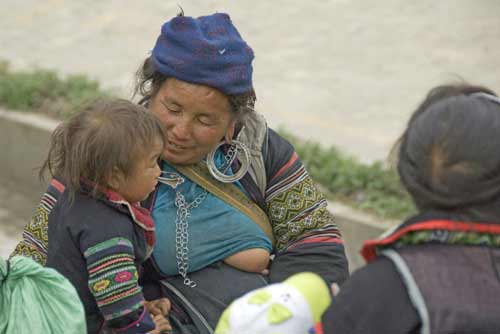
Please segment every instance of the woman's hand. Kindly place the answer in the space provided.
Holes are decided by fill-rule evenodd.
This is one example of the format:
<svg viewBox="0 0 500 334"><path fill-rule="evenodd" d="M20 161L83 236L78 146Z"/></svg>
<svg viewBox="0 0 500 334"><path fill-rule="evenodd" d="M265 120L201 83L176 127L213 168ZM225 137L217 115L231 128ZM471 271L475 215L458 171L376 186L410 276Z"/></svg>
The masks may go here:
<svg viewBox="0 0 500 334"><path fill-rule="evenodd" d="M163 317L167 316L169 311L170 311L171 305L170 301L166 298L159 298L161 299L157 299L150 301L146 301L145 304L146 309L148 310L153 317L159 315L163 316Z"/></svg>

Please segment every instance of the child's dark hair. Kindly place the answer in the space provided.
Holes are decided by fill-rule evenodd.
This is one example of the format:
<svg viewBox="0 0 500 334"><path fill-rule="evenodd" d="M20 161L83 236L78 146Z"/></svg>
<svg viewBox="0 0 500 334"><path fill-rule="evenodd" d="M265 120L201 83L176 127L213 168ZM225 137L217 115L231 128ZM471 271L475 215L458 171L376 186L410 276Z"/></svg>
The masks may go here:
<svg viewBox="0 0 500 334"><path fill-rule="evenodd" d="M52 134L50 147L47 158L41 168L39 175L42 179L47 170L52 177L59 178L73 194L80 189L82 180L92 186L91 194L95 196L101 187L107 188L114 172L120 172L126 177L130 175L138 160L151 147L159 140L164 146L163 129L161 123L150 111L143 107L123 99L99 99L84 106L81 111L59 125Z"/></svg>
<svg viewBox="0 0 500 334"><path fill-rule="evenodd" d="M399 142L398 169L402 182L413 198L417 206L422 210L441 210L462 213L472 219L485 219L500 218L500 156L498 146L500 139L500 101L492 90L485 87L460 84L458 85L445 85L433 88L411 117Z"/></svg>

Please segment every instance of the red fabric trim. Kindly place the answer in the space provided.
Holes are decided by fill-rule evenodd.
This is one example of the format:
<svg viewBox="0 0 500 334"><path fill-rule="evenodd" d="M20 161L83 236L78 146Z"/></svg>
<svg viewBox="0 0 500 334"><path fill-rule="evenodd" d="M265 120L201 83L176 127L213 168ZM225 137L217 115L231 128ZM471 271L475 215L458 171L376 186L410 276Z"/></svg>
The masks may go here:
<svg viewBox="0 0 500 334"><path fill-rule="evenodd" d="M60 193L63 193L65 189L65 187L62 183L55 179L51 179L50 184L51 185L57 189Z"/></svg>
<svg viewBox="0 0 500 334"><path fill-rule="evenodd" d="M323 327L321 322L317 322L317 324L316 322L313 328L313 333L316 334L324 334Z"/></svg>
<svg viewBox="0 0 500 334"><path fill-rule="evenodd" d="M298 156L296 152L293 152L293 153L289 161L274 175L272 179L273 179L279 176L285 172L298 158Z"/></svg>
<svg viewBox="0 0 500 334"><path fill-rule="evenodd" d="M303 240L297 242L288 247L290 249L302 244L315 243L329 243L344 244L343 240L339 238L335 237L331 237L327 236L329 237L322 237L310 238Z"/></svg>
<svg viewBox="0 0 500 334"><path fill-rule="evenodd" d="M368 240L364 242L361 252L361 254L368 263L376 258L376 247L387 245L393 243L403 235L412 231L427 230L437 230L460 231L470 231L482 233L500 234L500 225L496 225L470 222L458 222L446 220L433 220L425 222L416 223L396 231L394 233L383 239Z"/></svg>
<svg viewBox="0 0 500 334"><path fill-rule="evenodd" d="M105 194L108 199L114 202L126 202L126 200L118 193L112 190L104 188L99 187L99 190Z"/></svg>
<svg viewBox="0 0 500 334"><path fill-rule="evenodd" d="M128 209L129 213L136 224L140 226L143 229L147 243L151 247L153 247L156 239L155 234L155 227L150 211L145 208L141 207L139 203L132 204L123 199L119 194L110 191L106 194L109 200L115 204L124 205Z"/></svg>

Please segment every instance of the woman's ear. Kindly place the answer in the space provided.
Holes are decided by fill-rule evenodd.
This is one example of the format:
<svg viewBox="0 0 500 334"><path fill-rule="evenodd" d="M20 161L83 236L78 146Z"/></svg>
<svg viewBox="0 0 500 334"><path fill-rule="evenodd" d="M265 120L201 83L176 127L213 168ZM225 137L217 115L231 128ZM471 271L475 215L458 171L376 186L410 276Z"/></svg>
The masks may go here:
<svg viewBox="0 0 500 334"><path fill-rule="evenodd" d="M236 119L232 119L234 120L231 120L227 130L224 138L226 143L230 144L234 135L236 126Z"/></svg>

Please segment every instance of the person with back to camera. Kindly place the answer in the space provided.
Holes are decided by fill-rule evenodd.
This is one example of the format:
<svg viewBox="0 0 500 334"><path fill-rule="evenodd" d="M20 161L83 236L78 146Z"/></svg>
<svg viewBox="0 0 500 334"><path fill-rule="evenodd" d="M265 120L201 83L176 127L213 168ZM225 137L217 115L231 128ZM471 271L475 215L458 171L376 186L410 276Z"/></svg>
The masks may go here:
<svg viewBox="0 0 500 334"><path fill-rule="evenodd" d="M76 289L85 309L88 334L110 330L117 333L157 333L170 327L164 316L168 310L163 310L163 314L149 314L138 281L140 265L151 254L155 239L154 225L148 211L138 205L155 189L160 170L157 162L164 146L162 125L151 112L126 100L100 100L86 106L83 110L58 126L52 135L51 144L48 156L40 172L41 177L47 169L52 177L47 192L43 195L39 212L44 211L36 222L48 224L48 236L50 240L46 255L46 266L55 269L69 279Z"/></svg>
<svg viewBox="0 0 500 334"><path fill-rule="evenodd" d="M251 290L284 280L293 274L305 271L319 273L326 282L343 282L348 276L348 267L341 235L328 210L325 198L318 190L297 155L292 145L267 126L265 119L253 109L256 97L252 81L253 51L242 38L227 14L216 14L194 18L181 14L165 22L151 54L139 69L136 92L141 96L140 103L156 114L165 127L165 147L162 154L160 183L153 194L142 204L151 210L157 236L152 258L145 265L144 294L149 299L167 296L172 304L170 318L174 333L211 334L224 309L236 298ZM15 251L43 261L46 238L40 242L28 237ZM27 224L27 232L38 229L32 224ZM271 252L276 257L269 263Z"/></svg>
<svg viewBox="0 0 500 334"><path fill-rule="evenodd" d="M365 242L362 253L369 263L354 273L342 287L323 317L324 333L426 333L491 334L500 332L500 157L497 150L500 139L500 100L492 90L483 87L462 84L440 86L433 89L413 114L398 144L398 171L402 182L414 200L419 213L377 239Z"/></svg>

